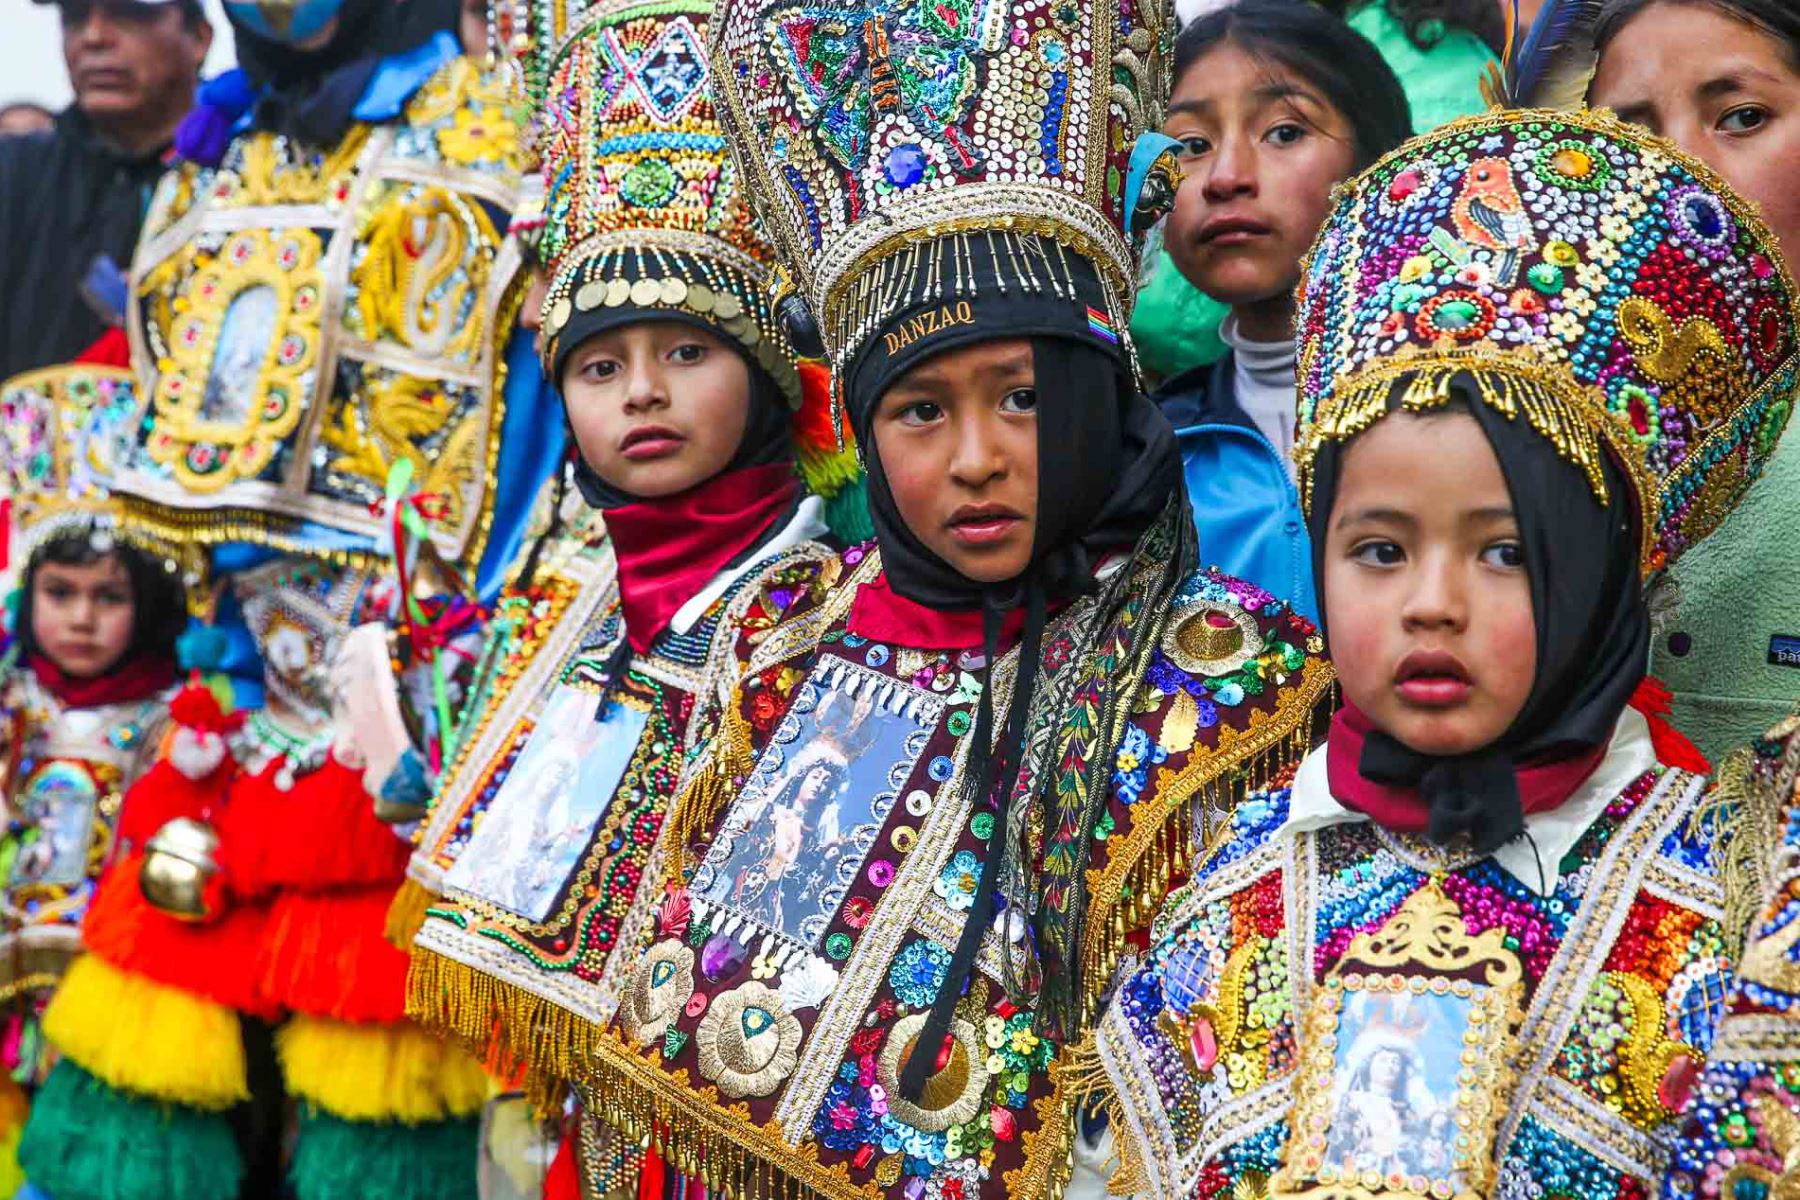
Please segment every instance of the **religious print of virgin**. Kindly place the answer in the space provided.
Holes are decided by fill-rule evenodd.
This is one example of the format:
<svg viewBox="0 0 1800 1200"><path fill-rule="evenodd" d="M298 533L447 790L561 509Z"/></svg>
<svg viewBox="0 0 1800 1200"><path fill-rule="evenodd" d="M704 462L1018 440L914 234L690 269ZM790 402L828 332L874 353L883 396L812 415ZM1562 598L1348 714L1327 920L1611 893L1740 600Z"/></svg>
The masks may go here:
<svg viewBox="0 0 1800 1200"><path fill-rule="evenodd" d="M1455 1142L1458 1081L1471 1002L1461 997L1355 992L1346 1001L1338 1030L1332 1111L1324 1161L1347 1178L1370 1174L1449 1181L1453 1192L1463 1191L1462 1181L1452 1171L1451 1152Z"/></svg>
<svg viewBox="0 0 1800 1200"><path fill-rule="evenodd" d="M452 888L534 921L546 921L565 883L578 867L633 757L648 720L647 710L632 696L614 695L601 719L596 719L600 696L594 691L565 684L554 690L526 746L445 879Z"/></svg>
<svg viewBox="0 0 1800 1200"><path fill-rule="evenodd" d="M794 703L767 745L692 882L695 898L714 903L791 942L813 950L862 865L943 712L943 701L933 694L828 655L797 691Z"/></svg>

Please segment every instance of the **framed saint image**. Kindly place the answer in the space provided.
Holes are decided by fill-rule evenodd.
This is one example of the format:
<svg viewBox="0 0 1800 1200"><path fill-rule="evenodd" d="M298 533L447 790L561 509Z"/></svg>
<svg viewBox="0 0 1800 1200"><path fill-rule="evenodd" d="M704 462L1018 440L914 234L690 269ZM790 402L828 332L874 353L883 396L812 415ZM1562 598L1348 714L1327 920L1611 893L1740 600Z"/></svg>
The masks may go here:
<svg viewBox="0 0 1800 1200"><path fill-rule="evenodd" d="M578 867L636 750L648 720L648 709L633 696L614 694L603 720L596 720L598 693L565 684L553 691L525 747L446 878L449 887L535 922L545 922L569 878Z"/></svg>
<svg viewBox="0 0 1800 1200"><path fill-rule="evenodd" d="M945 702L934 694L827 655L798 689L791 705L728 814L690 886L695 898L726 908L767 931L809 950L816 950L831 919L872 848L887 817L942 715Z"/></svg>
<svg viewBox="0 0 1800 1200"><path fill-rule="evenodd" d="M1302 1013L1295 1101L1283 1165L1271 1180L1271 1195L1357 1200L1475 1200L1491 1194L1496 1171L1491 1148L1512 1079L1511 1052L1523 988L1518 959L1503 946L1501 930L1468 936L1458 909L1433 882L1413 895L1379 931L1358 936Z"/></svg>
<svg viewBox="0 0 1800 1200"><path fill-rule="evenodd" d="M94 817L100 796L95 783L82 765L54 759L29 778L16 805L27 830L11 863L7 882L10 888L72 887L86 879L94 834Z"/></svg>

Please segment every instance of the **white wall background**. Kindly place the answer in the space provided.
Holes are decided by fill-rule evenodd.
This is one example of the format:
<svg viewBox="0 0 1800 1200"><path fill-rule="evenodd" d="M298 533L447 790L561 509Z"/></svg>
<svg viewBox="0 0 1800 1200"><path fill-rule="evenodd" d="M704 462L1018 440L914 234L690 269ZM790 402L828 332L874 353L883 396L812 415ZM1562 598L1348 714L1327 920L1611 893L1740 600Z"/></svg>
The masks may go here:
<svg viewBox="0 0 1800 1200"><path fill-rule="evenodd" d="M29 0L0 0L0 104L23 100L32 100L56 111L68 103L71 95L62 58L59 19L55 5L41 5ZM231 67L234 61L231 34L216 0L203 0L216 32L205 70L209 74Z"/></svg>

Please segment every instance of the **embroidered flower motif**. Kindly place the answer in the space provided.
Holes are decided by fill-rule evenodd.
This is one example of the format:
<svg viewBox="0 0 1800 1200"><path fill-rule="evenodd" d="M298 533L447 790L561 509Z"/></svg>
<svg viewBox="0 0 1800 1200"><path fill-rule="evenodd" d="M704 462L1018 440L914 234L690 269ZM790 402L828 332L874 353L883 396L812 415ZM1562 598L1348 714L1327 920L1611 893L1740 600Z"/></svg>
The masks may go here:
<svg viewBox="0 0 1800 1200"><path fill-rule="evenodd" d="M857 1122L857 1111L841 1100L831 1108L831 1119L833 1127L840 1130L849 1130L854 1128Z"/></svg>
<svg viewBox="0 0 1800 1200"><path fill-rule="evenodd" d="M966 849L958 852L944 868L932 885L934 893L942 899L954 910L960 911L972 907L979 882L981 865L974 854Z"/></svg>
<svg viewBox="0 0 1800 1200"><path fill-rule="evenodd" d="M1143 728L1134 722L1128 725L1118 751L1113 779L1114 788L1123 803L1128 805L1137 804L1148 784L1149 768L1168 759L1168 750L1153 741Z"/></svg>
<svg viewBox="0 0 1800 1200"><path fill-rule="evenodd" d="M452 126L438 131L438 145L445 158L454 164L468 166L505 159L509 145L517 139L517 129L499 108L494 109L465 107L456 112Z"/></svg>

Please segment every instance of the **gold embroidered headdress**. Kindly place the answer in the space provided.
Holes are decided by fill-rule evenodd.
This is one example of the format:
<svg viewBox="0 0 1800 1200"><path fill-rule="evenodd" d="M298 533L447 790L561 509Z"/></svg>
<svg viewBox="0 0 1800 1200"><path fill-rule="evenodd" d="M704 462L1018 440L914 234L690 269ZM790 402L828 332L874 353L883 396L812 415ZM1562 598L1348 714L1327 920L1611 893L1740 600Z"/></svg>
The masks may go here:
<svg viewBox="0 0 1800 1200"><path fill-rule="evenodd" d="M545 366L553 371L580 340L602 329L658 315L701 323L731 339L772 377L796 409L802 398L793 349L769 307L773 255L744 203L709 96L705 0L605 0L545 14L527 12L512 44L520 56L520 76L537 104L536 135L544 175L544 225L538 246L551 278L544 308L542 349Z"/></svg>
<svg viewBox="0 0 1800 1200"><path fill-rule="evenodd" d="M1323 443L1346 440L1379 420L1394 401L1416 410L1444 403L1460 375L1485 404L1526 421L1587 475L1597 495L1605 497L1600 455L1611 453L1631 486L1644 531L1642 570L1655 573L1715 528L1761 472L1786 424L1800 380L1800 306L1773 236L1753 209L1700 164L1660 139L1602 113L1513 110L1463 119L1402 146L1343 189L1304 269L1298 318L1300 407L1297 449L1302 490L1310 505L1310 466Z"/></svg>
<svg viewBox="0 0 1800 1200"><path fill-rule="evenodd" d="M719 120L732 140L752 198L839 377L863 354L886 360L972 336L985 297L1023 332L1064 332L1118 351L1129 313L1134 265L1127 180L1138 135L1158 124L1166 99L1165 52L1173 21L1163 0L838 0L721 0L712 32Z"/></svg>

